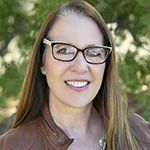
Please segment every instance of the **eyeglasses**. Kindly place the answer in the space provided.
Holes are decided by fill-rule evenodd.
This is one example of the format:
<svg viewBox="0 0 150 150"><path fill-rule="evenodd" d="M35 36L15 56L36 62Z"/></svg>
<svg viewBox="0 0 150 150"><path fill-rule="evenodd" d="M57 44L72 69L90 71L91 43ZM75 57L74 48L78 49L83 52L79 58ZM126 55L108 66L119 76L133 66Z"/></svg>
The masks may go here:
<svg viewBox="0 0 150 150"><path fill-rule="evenodd" d="M69 62L74 60L80 51L82 53L84 58L85 58L86 62L90 63L91 64L100 64L104 63L107 59L112 50L112 47L104 46L90 46L83 49L80 49L73 45L66 42L54 41L50 41L44 38L43 43L51 47L52 49L52 54L54 58L54 59L65 62Z"/></svg>

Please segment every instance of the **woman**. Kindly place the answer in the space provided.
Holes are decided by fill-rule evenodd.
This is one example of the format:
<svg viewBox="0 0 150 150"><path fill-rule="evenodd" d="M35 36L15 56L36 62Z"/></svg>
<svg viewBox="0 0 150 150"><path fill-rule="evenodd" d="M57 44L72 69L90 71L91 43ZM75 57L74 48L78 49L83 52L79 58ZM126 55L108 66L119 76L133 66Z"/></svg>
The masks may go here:
<svg viewBox="0 0 150 150"><path fill-rule="evenodd" d="M99 13L89 4L83 1L76 0L65 4L49 15L43 24L36 41L34 47L29 66L24 83L21 99L18 108L15 122L13 128L0 138L0 142L1 150L7 149L16 150L26 150L30 149L35 150L88 150L105 150L120 150L124 149L127 150L148 149L150 146L150 124L142 119L142 118L134 114L129 115L127 111L127 106L126 101L122 99L118 91L118 85L117 80L114 47L110 33L107 28L105 23Z"/></svg>

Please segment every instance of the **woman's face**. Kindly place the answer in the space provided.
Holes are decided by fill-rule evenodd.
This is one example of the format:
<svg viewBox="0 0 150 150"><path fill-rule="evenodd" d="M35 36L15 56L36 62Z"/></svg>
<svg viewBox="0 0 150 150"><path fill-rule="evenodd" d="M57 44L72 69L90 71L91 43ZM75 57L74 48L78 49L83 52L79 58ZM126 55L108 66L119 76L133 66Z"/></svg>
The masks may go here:
<svg viewBox="0 0 150 150"><path fill-rule="evenodd" d="M105 63L97 65L90 64L86 62L81 52L79 52L75 59L70 62L65 62L59 61L53 58L52 53L52 48L48 46L47 47L45 52L46 54L43 67L41 68L43 75L45 73L50 92L49 98L51 103L54 103L60 105L66 106L72 108L80 108L88 106L92 101L96 95L100 88L102 81L105 67ZM103 45L103 38L102 34L97 25L93 20L89 18L84 16L80 16L76 14L71 14L60 17L53 26L51 30L49 31L48 36L51 37L51 41L62 41L70 43L81 49L85 48L89 45Z"/></svg>

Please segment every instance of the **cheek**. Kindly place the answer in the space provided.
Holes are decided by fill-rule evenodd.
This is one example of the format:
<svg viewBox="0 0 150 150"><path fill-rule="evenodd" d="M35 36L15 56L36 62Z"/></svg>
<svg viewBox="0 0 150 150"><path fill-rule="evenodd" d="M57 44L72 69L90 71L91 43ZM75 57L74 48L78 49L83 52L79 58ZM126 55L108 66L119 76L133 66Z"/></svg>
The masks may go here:
<svg viewBox="0 0 150 150"><path fill-rule="evenodd" d="M63 79L63 75L65 71L66 66L61 63L63 62L60 62L56 60L55 60L52 58L48 59L50 60L46 59L45 64L45 73L49 87L51 83L52 84L55 84L59 82Z"/></svg>
<svg viewBox="0 0 150 150"><path fill-rule="evenodd" d="M46 64L45 67L45 72L47 79L47 81L52 81L56 80L57 76L59 76L60 72L59 74L61 68L57 67L59 66L50 62Z"/></svg>
<svg viewBox="0 0 150 150"><path fill-rule="evenodd" d="M54 59L52 55L51 50L47 50L47 53L45 58L44 63L45 72L47 77L50 75L53 75L55 72L56 71L58 70L57 67L58 66L56 61Z"/></svg>
<svg viewBox="0 0 150 150"><path fill-rule="evenodd" d="M100 80L102 80L104 74L105 68L105 64L100 64L100 66L96 66L95 71L94 69L95 73L94 73L96 78Z"/></svg>
<svg viewBox="0 0 150 150"><path fill-rule="evenodd" d="M56 80L54 78L57 73L56 74L57 68L53 66L55 66L53 62L53 58L51 56L49 51L47 51L47 53L45 57L44 62L43 70L44 70L48 85L50 86L50 84L51 84L53 80Z"/></svg>
<svg viewBox="0 0 150 150"><path fill-rule="evenodd" d="M94 73L95 77L94 75L95 80L94 84L96 92L97 90L97 93L100 88L103 80L103 77L105 69L105 64L100 65L99 67L97 66L94 71L96 71Z"/></svg>

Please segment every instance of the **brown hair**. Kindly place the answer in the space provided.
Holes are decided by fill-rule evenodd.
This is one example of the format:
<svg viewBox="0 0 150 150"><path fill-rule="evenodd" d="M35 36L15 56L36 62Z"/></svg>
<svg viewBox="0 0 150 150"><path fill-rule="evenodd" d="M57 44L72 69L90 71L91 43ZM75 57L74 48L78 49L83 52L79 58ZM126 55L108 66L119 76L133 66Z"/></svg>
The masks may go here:
<svg viewBox="0 0 150 150"><path fill-rule="evenodd" d="M97 24L103 34L104 38L104 45L112 47L112 52L108 59L106 63L106 67L102 85L98 93L94 99L93 103L95 107L101 116L104 122L106 131L107 146L107 150L121 150L123 145L125 149L135 150L139 148L138 143L135 138L132 134L129 127L127 117L127 105L125 100L120 96L117 75L115 59L114 47L111 35L104 21L96 9L86 2L81 0L72 1L67 3L59 8L54 12L49 14L42 26L38 36L35 43L31 57L29 67L25 78L21 97L16 116L16 120L13 127L16 127L20 125L30 121L36 118L41 115L42 110L45 103L48 103L48 94L49 96L48 86L44 75L41 74L40 68L42 64L42 60L44 49L42 42L44 37L46 37L48 32L54 24L61 14L66 13L72 12L86 16L92 18Z"/></svg>

